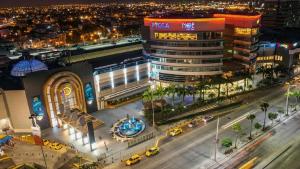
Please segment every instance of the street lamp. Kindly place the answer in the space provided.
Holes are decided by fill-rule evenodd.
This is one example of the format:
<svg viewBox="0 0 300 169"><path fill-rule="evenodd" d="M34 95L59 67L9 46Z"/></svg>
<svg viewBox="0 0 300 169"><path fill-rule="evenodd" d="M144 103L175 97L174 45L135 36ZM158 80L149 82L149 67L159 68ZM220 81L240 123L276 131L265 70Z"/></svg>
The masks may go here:
<svg viewBox="0 0 300 169"><path fill-rule="evenodd" d="M217 161L217 151L219 139L219 135L218 137L219 133L219 117L218 115L217 124L216 132L215 141L215 147L214 156L214 160Z"/></svg>
<svg viewBox="0 0 300 169"><path fill-rule="evenodd" d="M153 124L153 129L155 126L155 118L154 115L155 117L154 112L153 95L153 91L155 87L154 88L154 84L153 81L150 81L151 87L150 85L151 89L151 102L152 112L152 116L153 120L152 118Z"/></svg>
<svg viewBox="0 0 300 169"><path fill-rule="evenodd" d="M286 116L290 115L288 114L288 110L289 98L290 92L290 86L294 86L293 87L297 85L292 85L288 82L286 83L288 86L287 94L286 101Z"/></svg>

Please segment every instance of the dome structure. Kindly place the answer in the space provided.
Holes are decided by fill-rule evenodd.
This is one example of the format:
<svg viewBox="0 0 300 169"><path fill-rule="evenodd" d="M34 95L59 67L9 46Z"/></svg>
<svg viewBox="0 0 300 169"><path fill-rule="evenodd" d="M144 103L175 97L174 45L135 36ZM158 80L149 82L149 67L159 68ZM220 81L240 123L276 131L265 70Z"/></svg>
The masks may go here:
<svg viewBox="0 0 300 169"><path fill-rule="evenodd" d="M13 76L17 76L19 77L24 76L29 73L34 72L35 72L43 70L48 70L48 67L42 62L38 60L34 59L29 59L31 60L24 60L20 61L16 64L13 67L11 71L11 75Z"/></svg>

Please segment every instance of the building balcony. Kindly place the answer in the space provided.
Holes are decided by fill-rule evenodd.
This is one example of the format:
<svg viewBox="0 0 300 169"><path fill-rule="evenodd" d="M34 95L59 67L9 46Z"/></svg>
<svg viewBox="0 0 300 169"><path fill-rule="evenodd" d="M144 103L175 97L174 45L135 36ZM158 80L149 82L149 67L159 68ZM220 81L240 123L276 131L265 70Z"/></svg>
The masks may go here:
<svg viewBox="0 0 300 169"><path fill-rule="evenodd" d="M175 50L222 50L223 48L223 46L211 47L177 47L163 46L155 45L151 45L151 48L160 49Z"/></svg>

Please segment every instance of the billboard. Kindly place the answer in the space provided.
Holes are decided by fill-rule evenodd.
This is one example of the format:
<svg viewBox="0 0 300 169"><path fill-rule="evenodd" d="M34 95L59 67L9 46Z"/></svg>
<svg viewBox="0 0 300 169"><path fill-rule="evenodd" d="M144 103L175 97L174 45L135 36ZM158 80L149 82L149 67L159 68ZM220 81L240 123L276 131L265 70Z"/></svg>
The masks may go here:
<svg viewBox="0 0 300 169"><path fill-rule="evenodd" d="M37 119L40 120L42 120L45 113L44 109L40 96L34 96L32 99L32 109L34 114L37 115Z"/></svg>
<svg viewBox="0 0 300 169"><path fill-rule="evenodd" d="M86 83L85 86L84 90L85 96L85 98L88 104L92 104L94 100L93 88L91 84L92 83Z"/></svg>
<svg viewBox="0 0 300 169"><path fill-rule="evenodd" d="M205 31L223 31L225 27L225 19L223 18L197 18L193 19L189 18L183 19L179 19L159 18L144 18L144 24L145 26L149 26L151 31L157 31L172 32L176 32L180 31L184 32Z"/></svg>

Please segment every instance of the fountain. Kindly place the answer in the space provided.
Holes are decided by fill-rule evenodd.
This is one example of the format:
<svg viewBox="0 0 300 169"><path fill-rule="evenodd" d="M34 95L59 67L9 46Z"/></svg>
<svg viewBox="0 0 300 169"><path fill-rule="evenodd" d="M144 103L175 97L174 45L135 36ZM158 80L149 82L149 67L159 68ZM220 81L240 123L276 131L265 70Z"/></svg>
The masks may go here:
<svg viewBox="0 0 300 169"><path fill-rule="evenodd" d="M134 116L130 118L128 115L127 117L121 120L116 123L115 124L112 129L114 133L114 137L121 138L122 141L128 140L138 135L144 131L145 127L145 123L140 119L134 117ZM117 139L119 140L121 139Z"/></svg>

